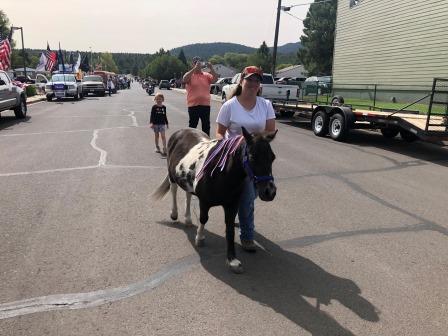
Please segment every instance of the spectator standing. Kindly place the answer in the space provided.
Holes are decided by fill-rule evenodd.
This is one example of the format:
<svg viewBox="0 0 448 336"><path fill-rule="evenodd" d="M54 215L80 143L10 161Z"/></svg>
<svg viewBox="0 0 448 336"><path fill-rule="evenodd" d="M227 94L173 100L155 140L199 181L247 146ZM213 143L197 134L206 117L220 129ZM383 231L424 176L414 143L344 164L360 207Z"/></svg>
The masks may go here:
<svg viewBox="0 0 448 336"><path fill-rule="evenodd" d="M198 126L199 118L201 121L202 131L210 136L210 84L215 83L218 78L218 74L214 70L212 64L208 62L202 62L200 57L193 57L193 68L183 76L183 80L186 85L187 97L187 102L189 117L189 127L194 128ZM207 67L211 71L209 72L201 71Z"/></svg>
<svg viewBox="0 0 448 336"><path fill-rule="evenodd" d="M240 81L233 95L233 97L223 104L219 112L217 119L216 139L221 139L236 136L242 133L241 127L245 127L249 133L275 130L275 114L271 102L263 98L258 96L263 75L262 70L255 66L248 66L243 70ZM246 177L239 205L238 213L240 228L240 238L243 249L249 252L256 252L256 247L254 240L254 203L257 194L254 182L251 178Z"/></svg>
<svg viewBox="0 0 448 336"><path fill-rule="evenodd" d="M112 91L114 88L114 84L111 77L109 75L107 82L107 87L109 95L110 97L112 92Z"/></svg>
<svg viewBox="0 0 448 336"><path fill-rule="evenodd" d="M168 121L166 111L166 106L162 104L164 101L164 97L162 93L159 92L155 95L154 100L156 104L154 104L151 110L150 117L150 127L153 129L155 137L155 153L161 153L162 157L166 157L166 140L165 131L168 127ZM159 141L159 134L162 140L163 150L160 152Z"/></svg>

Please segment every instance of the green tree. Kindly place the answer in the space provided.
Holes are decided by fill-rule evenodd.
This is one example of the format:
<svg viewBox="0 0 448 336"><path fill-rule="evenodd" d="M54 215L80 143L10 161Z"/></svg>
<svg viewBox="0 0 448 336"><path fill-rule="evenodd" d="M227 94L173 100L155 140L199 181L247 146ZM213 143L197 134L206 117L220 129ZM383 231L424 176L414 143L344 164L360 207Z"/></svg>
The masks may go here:
<svg viewBox="0 0 448 336"><path fill-rule="evenodd" d="M157 57L143 70L141 74L145 77L151 77L159 80L166 79L170 79L175 77L179 78L187 69L187 66L180 61L177 57L172 56L168 54L164 54Z"/></svg>
<svg viewBox="0 0 448 336"><path fill-rule="evenodd" d="M337 6L337 0L332 0L329 2L312 4L303 23L304 25L303 35L301 37L302 49L299 50L298 57L301 62L310 75L316 75L331 74L332 69L335 30Z"/></svg>
<svg viewBox="0 0 448 336"><path fill-rule="evenodd" d="M183 49L181 49L179 55L178 54L178 59L185 65L189 64L187 62L187 61L186 57L184 53Z"/></svg>
<svg viewBox="0 0 448 336"><path fill-rule="evenodd" d="M270 53L270 51L265 42L264 40L263 42L257 51L253 54L249 55L248 60L247 60L250 65L255 65L262 68L263 69L268 72L270 71L272 64L272 57Z"/></svg>
<svg viewBox="0 0 448 336"><path fill-rule="evenodd" d="M106 52L99 55L101 65L102 63L103 70L105 70L113 72L118 73L118 68L111 53Z"/></svg>
<svg viewBox="0 0 448 336"><path fill-rule="evenodd" d="M209 60L210 63L215 64L225 64L224 57L220 55L213 55Z"/></svg>
<svg viewBox="0 0 448 336"><path fill-rule="evenodd" d="M1 37L5 37L9 35L10 31L10 23L8 18L3 10L0 10L0 35Z"/></svg>
<svg viewBox="0 0 448 336"><path fill-rule="evenodd" d="M248 55L246 54L232 53L225 53L224 55L224 59L225 63L227 66L235 68L237 71L241 71L248 63Z"/></svg>

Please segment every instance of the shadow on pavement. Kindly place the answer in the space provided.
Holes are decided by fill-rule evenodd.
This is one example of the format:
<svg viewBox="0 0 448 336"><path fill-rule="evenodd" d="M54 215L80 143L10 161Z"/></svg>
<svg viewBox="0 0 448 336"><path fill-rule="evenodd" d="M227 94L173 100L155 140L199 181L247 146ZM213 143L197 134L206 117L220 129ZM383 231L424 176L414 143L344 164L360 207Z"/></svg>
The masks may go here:
<svg viewBox="0 0 448 336"><path fill-rule="evenodd" d="M26 117L22 119L18 119L13 115L9 116L5 116L3 114L0 118L0 130L6 129L17 124L18 124L26 122L30 122L31 118L30 116L26 116Z"/></svg>
<svg viewBox="0 0 448 336"><path fill-rule="evenodd" d="M338 335L354 335L351 331L345 328L326 312L320 310L321 305L328 305L335 299L365 321L379 322L379 314L375 307L367 300L362 297L360 288L351 280L338 277L327 272L309 259L283 249L278 245L258 233L256 239L266 250L259 249L256 254L248 254L237 248L238 257L242 262L245 269L245 273L238 275L231 273L225 265L225 238L210 232L206 231L206 246L197 249L194 242L196 227L185 227L183 223L159 222L163 225L184 231L189 241L200 257L201 264L207 272L248 298L268 307L281 314L313 335L331 336ZM317 301L315 305L309 303L304 297Z"/></svg>

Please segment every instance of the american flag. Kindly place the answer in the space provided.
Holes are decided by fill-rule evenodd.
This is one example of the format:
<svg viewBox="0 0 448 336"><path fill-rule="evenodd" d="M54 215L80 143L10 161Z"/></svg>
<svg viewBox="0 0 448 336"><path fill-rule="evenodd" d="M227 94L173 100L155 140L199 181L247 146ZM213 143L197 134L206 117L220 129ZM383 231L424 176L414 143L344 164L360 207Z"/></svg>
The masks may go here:
<svg viewBox="0 0 448 336"><path fill-rule="evenodd" d="M45 70L48 71L52 71L52 70L54 67L57 60L57 53L53 51L51 51L48 42L47 44L47 49L45 52L45 56L47 60L45 67Z"/></svg>
<svg viewBox="0 0 448 336"><path fill-rule="evenodd" d="M0 70L5 70L5 71L9 69L11 65L11 46L8 37L4 39L0 36Z"/></svg>

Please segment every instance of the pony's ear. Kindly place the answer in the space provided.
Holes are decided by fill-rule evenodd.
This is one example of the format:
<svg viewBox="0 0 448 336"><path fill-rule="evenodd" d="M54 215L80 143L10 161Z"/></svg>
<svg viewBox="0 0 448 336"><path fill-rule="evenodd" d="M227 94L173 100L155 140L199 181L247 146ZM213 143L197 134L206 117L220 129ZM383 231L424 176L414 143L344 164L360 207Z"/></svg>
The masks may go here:
<svg viewBox="0 0 448 336"><path fill-rule="evenodd" d="M251 134L243 127L242 128L242 132L247 144L252 144L253 140L253 138Z"/></svg>
<svg viewBox="0 0 448 336"><path fill-rule="evenodd" d="M275 137L278 131L278 129L275 129L277 130L271 132L267 132L265 135L265 139L269 142L271 142Z"/></svg>

